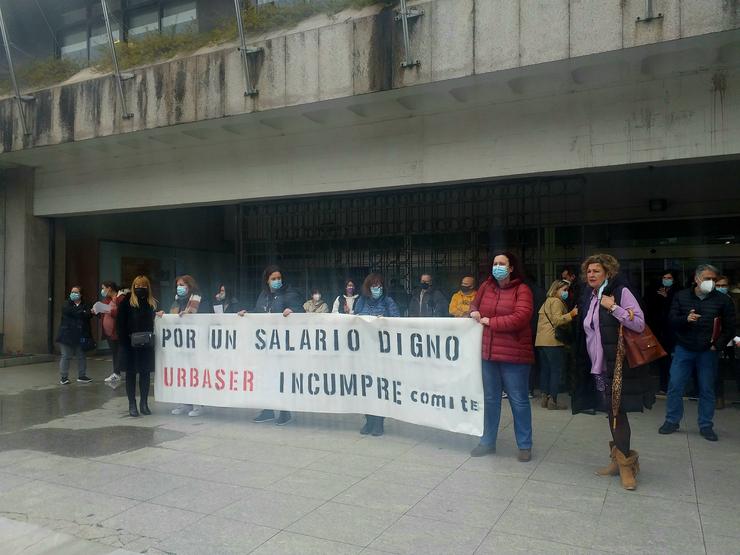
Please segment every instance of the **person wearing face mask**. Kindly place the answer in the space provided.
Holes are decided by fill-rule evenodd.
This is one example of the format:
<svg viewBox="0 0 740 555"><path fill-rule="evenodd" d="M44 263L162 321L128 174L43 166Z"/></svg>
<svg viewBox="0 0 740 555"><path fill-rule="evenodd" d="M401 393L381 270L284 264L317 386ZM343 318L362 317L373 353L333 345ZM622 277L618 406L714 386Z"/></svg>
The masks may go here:
<svg viewBox="0 0 740 555"><path fill-rule="evenodd" d="M202 300L197 282L192 276L186 274L176 278L176 295L168 313L181 316L189 314L195 314L202 311L207 312L201 302ZM181 404L171 410L171 414L176 415L186 414L190 417L198 417L202 415L204 408L200 405ZM160 316L165 312L160 311L156 314Z"/></svg>
<svg viewBox="0 0 740 555"><path fill-rule="evenodd" d="M117 304L120 299L118 286L113 281L106 281L101 284L101 292L102 302L110 307L110 312L104 312L99 315L102 321L102 334L110 347L113 364L113 372L103 381L112 385L117 384L121 379L121 357L119 357L119 342L116 327L117 314L118 310ZM92 313L97 314L93 308Z"/></svg>
<svg viewBox="0 0 740 555"><path fill-rule="evenodd" d="M151 414L148 404L148 400L151 378L155 366L154 345L153 335L149 344L132 344L132 334L152 334L154 330L154 321L156 313L157 301L153 295L150 281L146 276L140 275L133 280L130 293L121 299L118 306L117 331L120 339L121 357L125 361L126 375L126 391L129 403L129 416L134 417ZM137 377L139 381L140 400L138 410L135 397Z"/></svg>
<svg viewBox="0 0 740 555"><path fill-rule="evenodd" d="M670 308L674 296L679 289L678 283L676 278L677 274L674 270L666 270L661 276L658 283L647 291L644 300L646 322L668 354L673 352L675 343L673 329L669 319ZM671 361L670 356L659 359L655 363L659 373L660 381L659 393L664 395L668 388L669 372Z"/></svg>
<svg viewBox="0 0 740 555"><path fill-rule="evenodd" d="M449 304L445 295L433 286L433 279L431 274L425 273L420 276L420 282L418 287L413 290L409 305L408 313L409 317L444 317L448 316Z"/></svg>
<svg viewBox="0 0 740 555"><path fill-rule="evenodd" d="M471 305L471 317L483 326L482 355L482 366L484 397L484 430L479 445L472 450L471 456L478 457L495 453L502 401L502 391L506 391L513 417L515 437L519 451L517 459L521 462L531 461L532 439L532 421L530 400L528 395L530 366L534 363L534 354L531 323L533 311L533 297L531 289L524 283L524 271L518 259L512 252L499 252L493 259L491 275L480 287Z"/></svg>
<svg viewBox="0 0 740 555"><path fill-rule="evenodd" d="M460 318L470 317L470 305L477 293L476 284L476 279L472 274L467 274L461 278L461 284L459 289L452 297L448 309L449 315L453 317Z"/></svg>
<svg viewBox="0 0 740 555"><path fill-rule="evenodd" d="M212 309L213 313L236 314L240 312L242 308L237 298L228 294L226 286L221 284L213 298Z"/></svg>
<svg viewBox="0 0 740 555"><path fill-rule="evenodd" d="M318 289L314 288L312 291L312 296L303 305L304 311L307 313L329 313L329 308L326 302L322 299L322 295Z"/></svg>
<svg viewBox="0 0 740 555"><path fill-rule="evenodd" d="M343 293L336 297L333 304L332 311L333 313L348 314L354 314L354 306L359 296L356 292L355 284L353 280L346 280Z"/></svg>
<svg viewBox="0 0 740 555"><path fill-rule="evenodd" d="M715 382L715 395L716 399L715 406L715 410L724 410L725 404L724 375L733 373L735 364L735 347L731 340L728 344L719 349L719 357L716 381ZM737 311L734 305L734 302L730 296L730 282L727 276L722 275L717 278L715 290L718 292L727 296L733 301L733 309L735 309L736 323L737 326Z"/></svg>
<svg viewBox="0 0 740 555"><path fill-rule="evenodd" d="M280 268L275 265L270 265L264 270L262 280L262 289L255 304L254 313L266 313L281 314L286 317L293 313L300 313L304 312L302 301L298 293L288 285L284 284L284 277ZM291 411L281 411L276 421L274 410L270 409L264 409L252 421L256 423L262 423L275 420L275 425L282 426L288 424L292 419ZM243 310L240 315L244 314Z"/></svg>
<svg viewBox="0 0 740 555"><path fill-rule="evenodd" d="M645 367L630 368L620 349L620 334L622 327L638 333L644 330L645 324L643 311L624 278L619 275L620 264L613 256L606 254L595 254L586 259L582 266L582 273L586 279L587 288L579 302L574 348L576 353L576 386L571 399L573 413L599 411L607 413L612 440L609 444L611 463L606 467L597 470L596 474L602 476L619 476L623 489L636 490L636 476L639 470L638 452L631 449L631 430L627 414L631 412L641 412L646 408L651 408L655 401L655 387ZM621 379L621 392L616 409L612 386L615 378L615 370L620 359L622 364Z"/></svg>
<svg viewBox="0 0 740 555"><path fill-rule="evenodd" d="M566 304L569 297L569 283L564 280L556 280L551 285L547 293L547 297L538 312L538 321L535 345L540 354L540 389L542 393L542 399L541 406L550 410L560 410L568 408L557 403L561 378L565 365L565 344L558 336L555 330L569 327L579 311L576 307L569 311Z"/></svg>
<svg viewBox="0 0 740 555"><path fill-rule="evenodd" d="M355 314L362 316L389 317L400 317L400 311L394 299L387 295L385 291L385 284L382 274L374 272L368 275L364 281L362 287L362 295L355 304ZM384 417L371 415L365 415L367 420L359 432L363 435L382 436L384 433Z"/></svg>
<svg viewBox="0 0 740 555"><path fill-rule="evenodd" d="M683 416L683 391L694 367L697 371L699 387L698 423L701 436L710 441L717 441L718 437L712 428L715 406L715 383L717 372L719 351L730 342L735 333L735 311L730 297L715 290L715 284L720 273L713 265L704 264L697 267L694 276L694 287L680 291L674 297L670 311L670 319L675 331L676 346L670 370L670 378L667 395L665 423L658 429L660 434L670 434L678 430L680 421Z"/></svg>
<svg viewBox="0 0 740 555"><path fill-rule="evenodd" d="M86 350L90 350L90 346L94 345L90 324L92 316L91 307L83 301L81 287L76 285L70 289L68 300L63 306L60 326L56 340L59 344L61 352L60 367L60 385L69 385L70 381L68 376L70 361L74 356L77 360L78 383L87 384L93 382L86 374Z"/></svg>

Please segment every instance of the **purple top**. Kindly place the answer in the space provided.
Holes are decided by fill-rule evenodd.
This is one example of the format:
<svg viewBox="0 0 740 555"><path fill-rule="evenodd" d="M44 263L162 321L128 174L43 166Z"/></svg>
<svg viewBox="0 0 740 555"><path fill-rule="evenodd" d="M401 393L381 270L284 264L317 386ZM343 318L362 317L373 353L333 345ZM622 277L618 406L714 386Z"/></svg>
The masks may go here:
<svg viewBox="0 0 740 555"><path fill-rule="evenodd" d="M584 318L583 325L586 337L586 348L590 359L592 363L591 374L605 374L606 368L599 324L600 320L599 301L596 288L592 294L588 312ZM636 299L628 289L624 288L621 295L621 305L616 307L611 314L622 324L629 329L638 333L643 331L645 326L644 315ZM634 313L634 319L630 321L628 309L632 309Z"/></svg>

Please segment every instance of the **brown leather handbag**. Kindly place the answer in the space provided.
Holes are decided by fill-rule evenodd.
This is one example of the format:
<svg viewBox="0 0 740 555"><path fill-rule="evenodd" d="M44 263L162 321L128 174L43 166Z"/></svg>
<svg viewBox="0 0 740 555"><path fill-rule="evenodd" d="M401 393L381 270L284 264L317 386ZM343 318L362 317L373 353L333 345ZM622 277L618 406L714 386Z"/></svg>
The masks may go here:
<svg viewBox="0 0 740 555"><path fill-rule="evenodd" d="M647 324L642 332L635 332L623 326L624 348L627 361L630 368L635 368L643 366L668 355L655 336ZM629 309L630 320L634 320L634 312Z"/></svg>

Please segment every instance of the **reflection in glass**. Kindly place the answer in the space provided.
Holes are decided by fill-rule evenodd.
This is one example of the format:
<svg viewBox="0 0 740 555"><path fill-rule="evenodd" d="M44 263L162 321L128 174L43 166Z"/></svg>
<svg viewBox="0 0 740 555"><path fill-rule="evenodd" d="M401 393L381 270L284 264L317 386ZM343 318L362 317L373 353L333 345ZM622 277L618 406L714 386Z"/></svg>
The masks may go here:
<svg viewBox="0 0 740 555"><path fill-rule="evenodd" d="M163 8L162 25L162 31L173 34L185 32L193 29L193 25L197 18L197 13L196 2L191 0L181 1L168 4Z"/></svg>

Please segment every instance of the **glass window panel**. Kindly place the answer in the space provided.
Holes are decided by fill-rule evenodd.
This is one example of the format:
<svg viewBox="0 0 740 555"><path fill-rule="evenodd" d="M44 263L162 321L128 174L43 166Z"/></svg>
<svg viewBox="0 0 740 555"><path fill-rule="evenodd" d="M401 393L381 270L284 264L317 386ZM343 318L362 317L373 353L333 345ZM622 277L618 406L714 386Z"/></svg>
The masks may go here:
<svg viewBox="0 0 740 555"><path fill-rule="evenodd" d="M87 62L87 31L83 29L72 31L67 31L60 34L60 50L62 58L68 59L80 62Z"/></svg>
<svg viewBox="0 0 740 555"><path fill-rule="evenodd" d="M159 31L159 13L158 8L154 7L132 13L129 17L129 23L128 34L129 38L135 38L150 33Z"/></svg>
<svg viewBox="0 0 740 555"><path fill-rule="evenodd" d="M61 8L60 22L62 26L72 25L78 23L82 23L86 21L87 17L87 8L85 0L68 0L63 2Z"/></svg>
<svg viewBox="0 0 740 555"><path fill-rule="evenodd" d="M95 61L99 60L109 52L109 47L106 26L103 24L92 27L90 39L90 60ZM113 38L116 42L120 40L120 31L117 24L111 22Z"/></svg>
<svg viewBox="0 0 740 555"><path fill-rule="evenodd" d="M195 22L197 18L197 10L195 1L190 0L188 1L179 1L166 4L163 9L162 26L162 31L169 33L179 33L194 30Z"/></svg>

